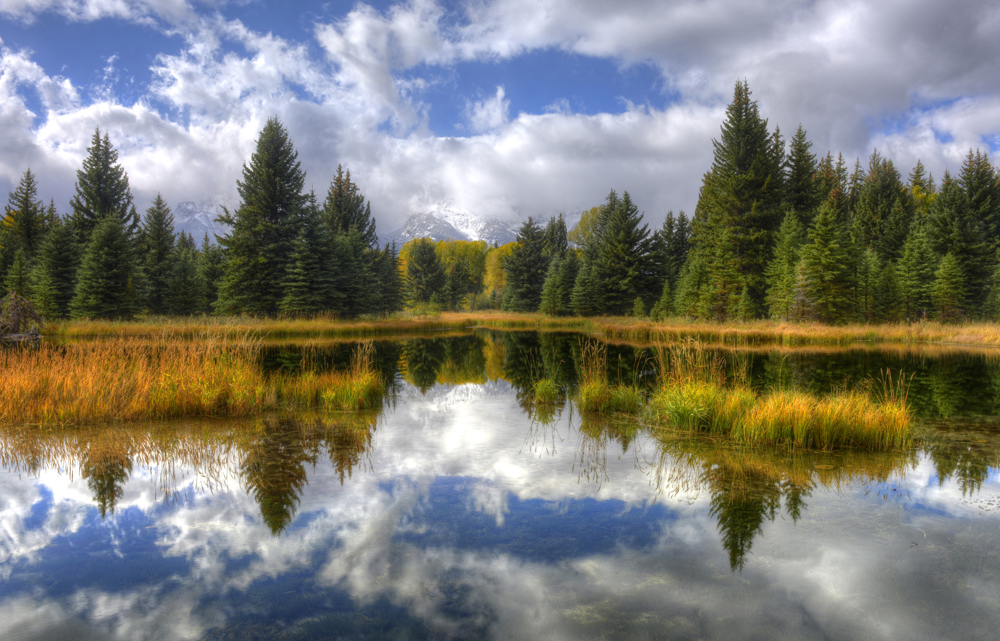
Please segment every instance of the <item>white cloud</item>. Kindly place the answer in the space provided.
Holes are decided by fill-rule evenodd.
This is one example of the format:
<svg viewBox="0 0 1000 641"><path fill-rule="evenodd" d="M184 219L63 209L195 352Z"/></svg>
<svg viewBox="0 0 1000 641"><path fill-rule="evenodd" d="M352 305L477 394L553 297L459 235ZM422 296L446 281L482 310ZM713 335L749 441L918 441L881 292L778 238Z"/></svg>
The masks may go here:
<svg viewBox="0 0 1000 641"><path fill-rule="evenodd" d="M467 116L473 131L477 133L489 132L498 130L508 123L509 117L510 100L505 99L505 90L503 86L498 86L494 96L466 105Z"/></svg>

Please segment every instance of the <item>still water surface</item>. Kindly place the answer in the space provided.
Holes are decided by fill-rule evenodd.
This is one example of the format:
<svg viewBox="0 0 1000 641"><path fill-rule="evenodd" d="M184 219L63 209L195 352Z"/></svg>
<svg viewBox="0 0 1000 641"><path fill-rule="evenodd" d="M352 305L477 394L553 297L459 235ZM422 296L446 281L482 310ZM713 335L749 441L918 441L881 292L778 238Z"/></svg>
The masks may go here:
<svg viewBox="0 0 1000 641"><path fill-rule="evenodd" d="M460 337L378 344L379 364L392 382L386 407L379 413L355 415L298 412L247 421L195 421L73 429L5 428L0 431L0 638L5 639L517 639L992 639L1000 627L1000 418L1000 360L984 353L910 351L751 351L727 356L747 362L755 386L791 385L820 391L856 383L886 367L912 374L911 399L920 417L913 450L886 454L745 449L717 439L648 430L633 419L582 417L571 402L535 408L527 389L541 375L556 376L571 396L578 364L576 336L483 333ZM263 367L343 367L352 346L330 346L269 348ZM640 381L657 376L646 351L610 346L609 373Z"/></svg>

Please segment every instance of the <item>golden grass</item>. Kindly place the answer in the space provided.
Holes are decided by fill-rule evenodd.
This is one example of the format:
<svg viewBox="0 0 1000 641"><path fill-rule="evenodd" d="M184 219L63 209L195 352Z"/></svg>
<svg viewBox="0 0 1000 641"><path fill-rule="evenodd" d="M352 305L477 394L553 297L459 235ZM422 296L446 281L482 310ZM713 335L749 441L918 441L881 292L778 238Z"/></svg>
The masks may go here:
<svg viewBox="0 0 1000 641"><path fill-rule="evenodd" d="M73 343L63 346L43 345L36 349L0 350L0 423L60 424L167 418L187 416L249 416L278 408L283 403L313 403L322 398L331 409L357 409L372 406L382 391L381 379L372 367L370 345L357 356L350 372L287 374L264 374L259 365L260 341L247 333L237 337L210 335L199 341L190 341L166 335L151 339L129 337Z"/></svg>
<svg viewBox="0 0 1000 641"><path fill-rule="evenodd" d="M764 445L787 445L800 448L829 449L839 447L885 450L906 447L912 442L911 419L906 396L907 382L901 375L896 380L884 373L877 398L856 389L823 397L800 391L775 390L759 395L748 387L745 371L736 370L732 383L727 383L719 355L710 356L700 345L661 350L662 387L654 393L644 411L645 417L652 422L684 430L699 430L726 434L740 442Z"/></svg>
<svg viewBox="0 0 1000 641"><path fill-rule="evenodd" d="M332 316L306 319L267 319L247 317L204 317L176 318L154 317L135 322L77 321L50 323L45 327L45 335L69 338L100 336L158 336L165 333L172 336L195 337L207 334L237 337L251 332L271 339L310 336L333 337L373 337L470 328L556 330L585 332L595 337L644 342L662 342L688 339L750 347L757 345L848 345L856 343L937 344L1000 346L1000 323L947 324L926 322L877 325L853 324L834 326L812 323L761 321L720 323L676 318L657 321L625 317L553 317L535 313L531 314L480 311L476 312L447 312L429 316L403 314L383 319L339 320Z"/></svg>
<svg viewBox="0 0 1000 641"><path fill-rule="evenodd" d="M583 346L581 353L581 373L577 401L579 408L586 412L638 412L642 404L642 394L635 385L611 384L606 379L607 345L591 340Z"/></svg>
<svg viewBox="0 0 1000 641"><path fill-rule="evenodd" d="M561 395L561 388L553 378L544 378L539 380L534 384L533 395L533 402L537 404L553 404L559 402Z"/></svg>

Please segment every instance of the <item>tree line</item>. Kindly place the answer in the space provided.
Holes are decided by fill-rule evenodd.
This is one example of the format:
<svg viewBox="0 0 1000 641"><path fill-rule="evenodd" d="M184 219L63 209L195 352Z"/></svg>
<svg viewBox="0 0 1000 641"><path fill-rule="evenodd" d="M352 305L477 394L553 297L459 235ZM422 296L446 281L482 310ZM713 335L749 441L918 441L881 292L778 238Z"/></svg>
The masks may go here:
<svg viewBox="0 0 1000 641"><path fill-rule="evenodd" d="M304 190L305 178L289 135L276 119L268 120L237 185L241 204L219 218L230 230L215 243L174 233L172 213L159 195L141 219L136 212L126 175L109 140L97 131L79 172L69 217L38 201L36 180L28 169L11 195L0 229L0 275L7 288L29 296L46 317L131 318L139 314L306 314L330 312L340 316L385 315L404 309L499 309L562 315L676 316L724 321L766 318L830 323L1000 319L1000 176L983 151L970 151L956 177L946 172L939 186L919 161L905 181L891 160L874 150L865 167L858 158L850 171L842 155L817 157L801 125L787 144L778 128L770 131L746 82L738 82L714 146L713 164L704 175L694 216L668 213L661 228L651 231L629 193L612 191L570 230L561 214L541 225L529 216L512 243L497 247L481 241L412 240L399 248L379 245L372 210L348 172L338 167L324 200Z"/></svg>

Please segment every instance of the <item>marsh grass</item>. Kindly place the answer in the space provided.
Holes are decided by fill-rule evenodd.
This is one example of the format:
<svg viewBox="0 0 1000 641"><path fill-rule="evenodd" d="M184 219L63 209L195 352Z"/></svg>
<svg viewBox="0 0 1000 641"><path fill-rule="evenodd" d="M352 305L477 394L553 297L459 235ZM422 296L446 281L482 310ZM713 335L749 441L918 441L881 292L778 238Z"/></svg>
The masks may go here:
<svg viewBox="0 0 1000 641"><path fill-rule="evenodd" d="M911 420L907 400L908 381L900 374L894 380L890 372L883 372L877 394L872 394L863 389L846 390L822 397L802 391L780 390L758 393L749 388L745 365L737 365L727 378L720 355L710 355L698 344L663 349L660 354L662 387L653 394L644 411L644 417L652 422L683 430L695 430L726 434L740 442L763 445L786 445L802 448L830 449L840 447L885 450L905 447L911 443Z"/></svg>
<svg viewBox="0 0 1000 641"><path fill-rule="evenodd" d="M562 392L561 388L552 377L542 378L535 382L533 400L537 404L554 404L558 402L562 396Z"/></svg>
<svg viewBox="0 0 1000 641"><path fill-rule="evenodd" d="M310 369L301 374L266 374L260 366L261 340L248 333L237 336L209 335L198 341L163 335L153 338L116 338L0 351L0 423L67 424L196 416L250 416L281 407L284 403L317 403L321 398L330 409L359 409L376 405L382 390L381 380L372 365L372 348L370 343L359 348L349 372L318 373Z"/></svg>
<svg viewBox="0 0 1000 641"><path fill-rule="evenodd" d="M581 361L580 382L578 388L577 403L581 410L587 412L624 412L635 413L639 411L643 401L643 394L636 385L622 383L612 384L608 382L606 373L607 363L607 345L596 341L589 341L583 345L580 356Z"/></svg>

